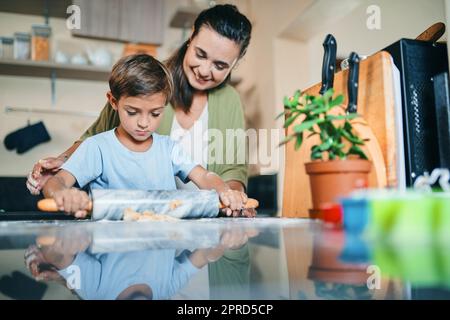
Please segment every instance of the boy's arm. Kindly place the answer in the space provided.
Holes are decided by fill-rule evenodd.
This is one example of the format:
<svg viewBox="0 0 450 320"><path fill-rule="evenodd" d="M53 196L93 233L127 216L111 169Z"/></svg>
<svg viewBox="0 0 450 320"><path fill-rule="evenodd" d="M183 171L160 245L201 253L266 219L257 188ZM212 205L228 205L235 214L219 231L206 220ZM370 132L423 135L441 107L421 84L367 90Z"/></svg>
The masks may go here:
<svg viewBox="0 0 450 320"><path fill-rule="evenodd" d="M215 173L209 172L200 166L197 166L189 172L188 178L197 185L200 189L215 190L219 195L221 202L227 207L225 211L228 216L232 215L235 216L239 215L244 203L247 201L247 197L245 193L239 191L233 190Z"/></svg>
<svg viewBox="0 0 450 320"><path fill-rule="evenodd" d="M58 191L60 191L71 188L76 182L76 181L72 174L65 170L61 169L57 174L48 180L43 189L43 193L46 198L50 198L53 197L54 193Z"/></svg>
<svg viewBox="0 0 450 320"><path fill-rule="evenodd" d="M76 188L72 188L76 181L75 177L70 173L62 168L54 177L50 178L44 187L43 191L46 198L53 198L57 204L58 210L72 214L77 218L84 218L87 216L90 203L90 199L86 192L83 191Z"/></svg>

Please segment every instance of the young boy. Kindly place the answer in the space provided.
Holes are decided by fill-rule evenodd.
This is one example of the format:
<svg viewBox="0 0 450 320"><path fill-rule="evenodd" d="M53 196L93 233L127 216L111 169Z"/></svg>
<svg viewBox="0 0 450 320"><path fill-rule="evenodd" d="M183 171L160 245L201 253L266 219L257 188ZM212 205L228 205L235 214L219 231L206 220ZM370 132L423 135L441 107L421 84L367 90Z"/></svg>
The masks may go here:
<svg viewBox="0 0 450 320"><path fill-rule="evenodd" d="M222 202L226 207L226 214L231 215L233 211L242 209L247 197L244 193L232 190L219 176L206 170L192 162L189 156L183 152L182 148L168 137L159 135L155 133L161 121L165 107L170 99L173 89L172 78L164 65L149 55L141 54L124 57L119 60L113 68L109 81L110 91L107 92L107 97L113 108L117 111L121 124L115 129L96 135L85 140L76 151L64 164L59 172L47 182L43 189L45 197L53 197L60 210L72 214L78 218L86 218L89 198L86 192L72 187L77 183L82 188L88 184L94 189L129 189L152 190L176 190L175 175L185 182L191 180L201 189L213 189L217 191Z"/></svg>

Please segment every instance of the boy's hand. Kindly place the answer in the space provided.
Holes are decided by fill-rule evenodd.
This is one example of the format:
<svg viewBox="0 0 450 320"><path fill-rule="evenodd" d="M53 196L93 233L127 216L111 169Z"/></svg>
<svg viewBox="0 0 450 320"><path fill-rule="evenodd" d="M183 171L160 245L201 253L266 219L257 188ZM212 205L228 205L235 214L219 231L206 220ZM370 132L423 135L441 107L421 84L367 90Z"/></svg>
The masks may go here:
<svg viewBox="0 0 450 320"><path fill-rule="evenodd" d="M242 192L230 189L220 193L220 201L226 206L223 210L226 215L235 217L240 216L242 210L244 206L248 199L246 193Z"/></svg>
<svg viewBox="0 0 450 320"><path fill-rule="evenodd" d="M64 211L75 216L77 218L83 218L87 217L90 200L88 194L85 192L76 188L71 188L58 191L54 192L52 196L55 201L57 205L59 210Z"/></svg>

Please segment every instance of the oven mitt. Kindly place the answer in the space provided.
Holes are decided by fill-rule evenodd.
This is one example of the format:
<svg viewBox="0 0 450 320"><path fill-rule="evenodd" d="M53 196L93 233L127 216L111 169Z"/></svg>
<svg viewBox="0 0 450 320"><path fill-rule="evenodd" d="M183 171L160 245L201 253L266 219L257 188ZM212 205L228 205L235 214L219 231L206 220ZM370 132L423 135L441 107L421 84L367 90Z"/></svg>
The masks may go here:
<svg viewBox="0 0 450 320"><path fill-rule="evenodd" d="M19 271L15 271L10 275L5 275L0 278L0 292L10 298L17 300L41 300L45 293L48 287L47 284L38 282L32 278Z"/></svg>
<svg viewBox="0 0 450 320"><path fill-rule="evenodd" d="M37 145L51 140L50 136L43 122L41 121L37 123L17 130L7 135L4 140L4 144L6 149L10 150L17 149L17 154L23 154Z"/></svg>

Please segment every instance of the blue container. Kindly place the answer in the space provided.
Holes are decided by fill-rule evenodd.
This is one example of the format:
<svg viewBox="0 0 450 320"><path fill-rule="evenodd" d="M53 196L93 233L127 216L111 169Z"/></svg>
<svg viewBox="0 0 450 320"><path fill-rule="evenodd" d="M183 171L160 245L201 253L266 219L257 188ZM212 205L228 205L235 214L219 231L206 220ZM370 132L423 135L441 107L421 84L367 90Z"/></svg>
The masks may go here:
<svg viewBox="0 0 450 320"><path fill-rule="evenodd" d="M343 225L346 232L355 233L361 233L366 227L368 223L369 213L369 203L366 199L362 198L346 198L341 200L343 211Z"/></svg>

